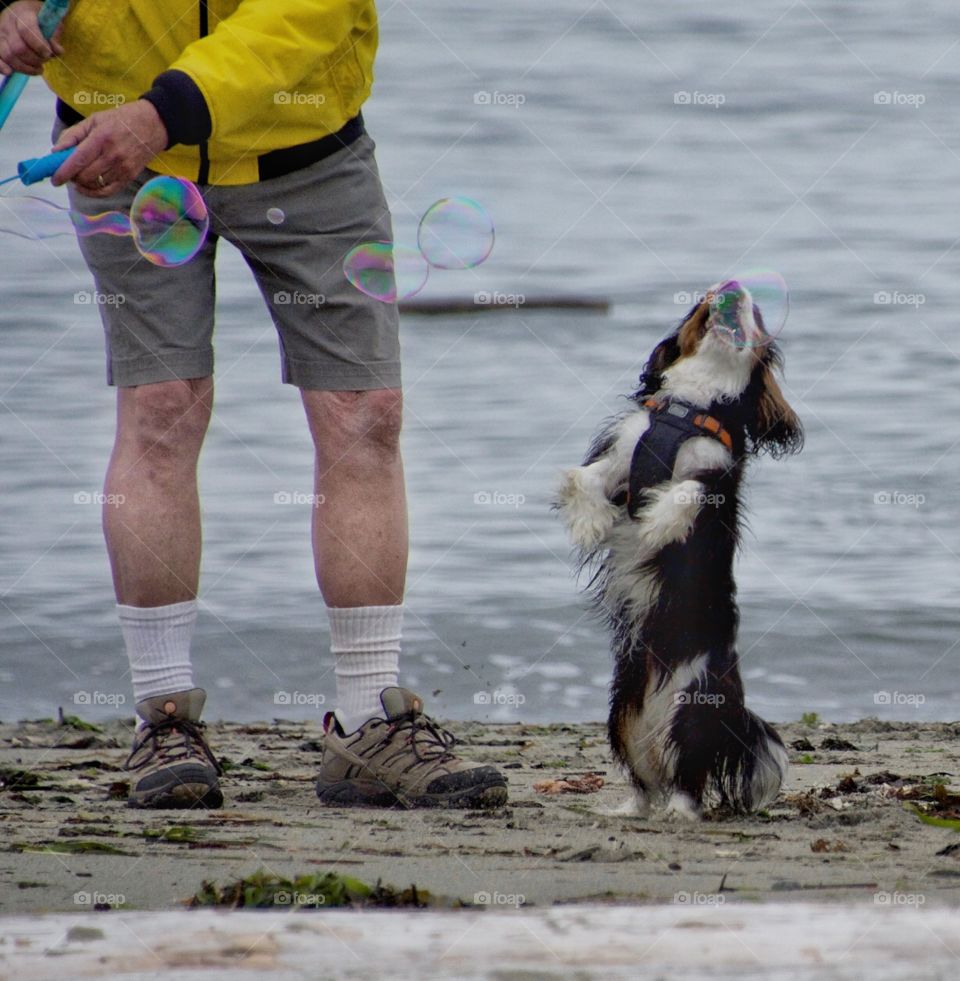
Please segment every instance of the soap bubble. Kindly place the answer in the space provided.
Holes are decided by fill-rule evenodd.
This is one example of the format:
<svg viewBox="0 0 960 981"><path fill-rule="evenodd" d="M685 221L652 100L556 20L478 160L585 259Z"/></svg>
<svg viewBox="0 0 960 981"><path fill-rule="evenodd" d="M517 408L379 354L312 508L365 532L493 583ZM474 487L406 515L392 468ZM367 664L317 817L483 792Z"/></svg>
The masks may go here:
<svg viewBox="0 0 960 981"><path fill-rule="evenodd" d="M472 268L483 262L490 254L494 246L495 234L493 222L486 210L474 200L466 197L443 198L430 206L421 218L418 229L418 245L423 256L430 265L443 269L459 269Z"/></svg>
<svg viewBox="0 0 960 981"><path fill-rule="evenodd" d="M392 302L414 296L424 287L429 275L429 266L420 251L388 242L372 242L359 245L348 252L343 263L344 274L351 284L365 294L383 302Z"/></svg>
<svg viewBox="0 0 960 981"><path fill-rule="evenodd" d="M277 207L272 207L267 210L266 215L268 222L274 225L281 225L285 220L285 214L283 210Z"/></svg>
<svg viewBox="0 0 960 981"><path fill-rule="evenodd" d="M755 319L758 311L764 327L769 337L774 338L783 330L789 310L789 293L784 278L777 272L767 269L753 269L739 273L710 290L707 295L712 319L719 335L728 342L738 347L751 346L752 342L746 339L738 323L739 300L747 293L753 301Z"/></svg>
<svg viewBox="0 0 960 981"><path fill-rule="evenodd" d="M209 217L206 205L196 186L187 180L166 176L152 178L143 186L133 200L129 219L136 246L143 256L156 265L167 267L176 267L190 261L204 244L209 228Z"/></svg>

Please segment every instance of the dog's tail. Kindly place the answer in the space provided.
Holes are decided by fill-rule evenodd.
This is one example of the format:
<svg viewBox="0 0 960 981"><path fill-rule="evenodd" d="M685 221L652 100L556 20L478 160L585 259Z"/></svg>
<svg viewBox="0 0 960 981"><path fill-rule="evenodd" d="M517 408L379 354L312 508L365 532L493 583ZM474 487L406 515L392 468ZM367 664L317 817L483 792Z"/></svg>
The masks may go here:
<svg viewBox="0 0 960 981"><path fill-rule="evenodd" d="M722 801L738 811L751 812L770 804L777 796L787 771L789 757L777 732L764 720L748 709L744 708L738 721L724 741L714 774Z"/></svg>

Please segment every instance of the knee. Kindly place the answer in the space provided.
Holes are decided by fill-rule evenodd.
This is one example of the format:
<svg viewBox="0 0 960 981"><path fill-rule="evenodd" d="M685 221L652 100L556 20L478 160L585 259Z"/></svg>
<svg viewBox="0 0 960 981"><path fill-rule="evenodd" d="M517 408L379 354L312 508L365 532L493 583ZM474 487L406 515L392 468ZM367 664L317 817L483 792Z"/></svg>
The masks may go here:
<svg viewBox="0 0 960 981"><path fill-rule="evenodd" d="M310 392L304 394L313 435L318 451L332 462L349 460L355 463L369 462L379 466L398 455L400 434L402 426L402 393L396 389L344 392Z"/></svg>
<svg viewBox="0 0 960 981"><path fill-rule="evenodd" d="M212 387L207 380L178 380L139 386L122 390L120 395L119 438L133 444L139 454L154 460L193 458L198 454L208 425L211 411Z"/></svg>

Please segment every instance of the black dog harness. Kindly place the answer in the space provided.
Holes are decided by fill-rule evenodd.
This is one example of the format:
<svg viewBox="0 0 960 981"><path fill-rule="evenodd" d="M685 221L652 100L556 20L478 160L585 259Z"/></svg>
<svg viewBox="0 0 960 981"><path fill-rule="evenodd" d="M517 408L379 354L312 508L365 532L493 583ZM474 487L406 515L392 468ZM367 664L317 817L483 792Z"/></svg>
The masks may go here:
<svg viewBox="0 0 960 981"><path fill-rule="evenodd" d="M633 518L643 502L642 491L670 479L680 446L688 439L707 436L718 440L733 454L734 438L715 416L702 409L678 400L647 398L642 404L650 413L649 427L637 443L632 457L626 501L629 515Z"/></svg>

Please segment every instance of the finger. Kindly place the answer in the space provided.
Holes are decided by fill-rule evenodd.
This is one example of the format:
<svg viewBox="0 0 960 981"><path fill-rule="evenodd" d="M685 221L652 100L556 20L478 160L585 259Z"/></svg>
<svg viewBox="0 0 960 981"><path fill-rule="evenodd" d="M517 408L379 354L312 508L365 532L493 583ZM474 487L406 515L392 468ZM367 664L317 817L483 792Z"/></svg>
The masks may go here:
<svg viewBox="0 0 960 981"><path fill-rule="evenodd" d="M53 50L36 25L31 26L23 22L18 22L19 36L22 43L42 62L53 56Z"/></svg>
<svg viewBox="0 0 960 981"><path fill-rule="evenodd" d="M106 161L102 159L98 148L86 141L61 165L51 179L51 183L56 187L74 179L83 185L93 187L97 185L97 176L103 173L107 166Z"/></svg>
<svg viewBox="0 0 960 981"><path fill-rule="evenodd" d="M85 120L68 128L63 131L54 145L52 149L57 151L78 145L81 142L89 135L92 127L89 120Z"/></svg>
<svg viewBox="0 0 960 981"><path fill-rule="evenodd" d="M0 59L0 74L6 76L10 75L13 71L10 65L4 61L5 60Z"/></svg>

